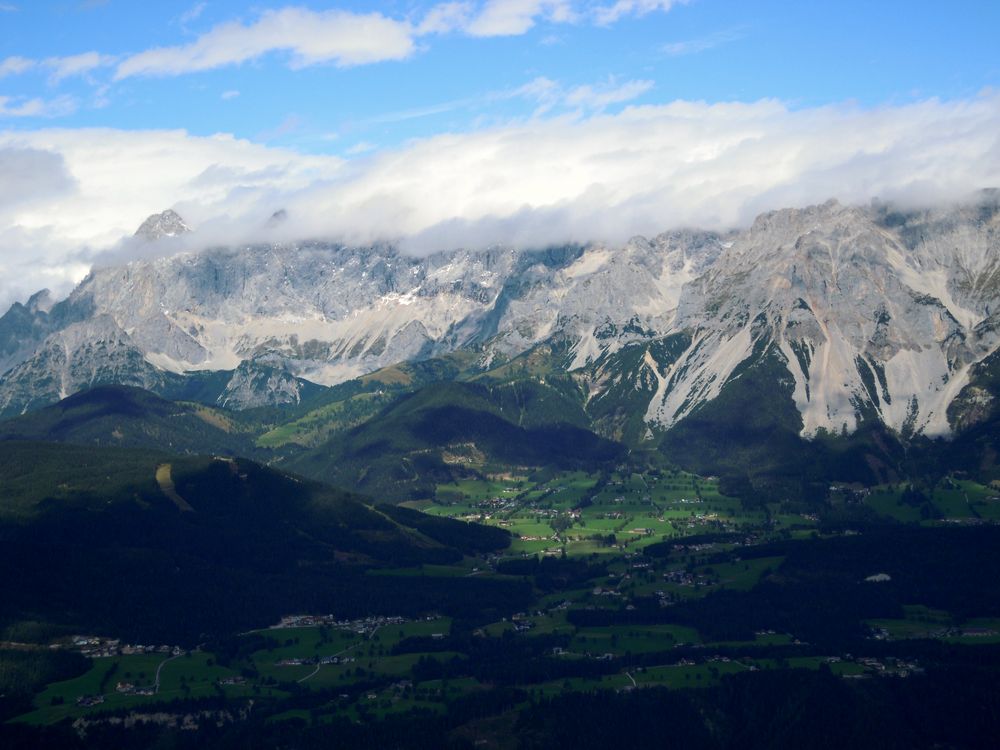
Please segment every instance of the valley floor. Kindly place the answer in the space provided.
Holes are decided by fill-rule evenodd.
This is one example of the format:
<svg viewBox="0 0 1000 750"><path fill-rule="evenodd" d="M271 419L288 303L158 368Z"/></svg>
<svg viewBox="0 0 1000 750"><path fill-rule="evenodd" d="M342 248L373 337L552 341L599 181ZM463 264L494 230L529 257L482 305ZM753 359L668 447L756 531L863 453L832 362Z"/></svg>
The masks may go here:
<svg viewBox="0 0 1000 750"><path fill-rule="evenodd" d="M890 701L888 692L938 695L971 669L968 685L983 677L1000 678L1000 598L994 546L1000 539L1000 498L992 488L952 478L920 494L908 487L833 488L833 511L821 516L776 503L751 508L721 492L717 481L675 471L595 475L580 471L505 475L440 485L434 499L410 504L426 513L498 526L512 532L515 540L504 553L466 558L458 563L375 569L368 575L449 579L472 577L529 582L534 595L529 606L491 621L426 613L420 617L374 616L347 621L334 615L291 613L278 625L203 643L197 648L128 645L99 636L62 639L51 646L88 655L78 675L40 685L28 708L5 724L7 733L47 726L99 744L126 725L154 725L165 733L181 727L213 727L223 733L263 722L269 736L311 737L310 731L349 726L369 739L404 720L455 746L526 747L526 728L558 745L567 735L557 709L539 726L535 707L580 699L595 691L629 700L632 693L662 688L684 696L685 705L721 708L744 685L779 685L778 693L803 681L836 699ZM739 728L739 706L729 705L712 741L724 747ZM935 725L917 739L936 742L942 730ZM162 466L156 479L169 483Z"/></svg>

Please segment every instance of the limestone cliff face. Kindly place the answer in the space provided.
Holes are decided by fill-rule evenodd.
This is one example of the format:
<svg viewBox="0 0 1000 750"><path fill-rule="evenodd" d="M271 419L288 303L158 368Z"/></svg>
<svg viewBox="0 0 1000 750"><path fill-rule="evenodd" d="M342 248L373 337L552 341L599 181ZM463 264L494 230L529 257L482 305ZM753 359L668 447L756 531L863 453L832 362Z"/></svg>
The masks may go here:
<svg viewBox="0 0 1000 750"><path fill-rule="evenodd" d="M297 401L303 379L328 386L395 363L475 346L484 366L548 342L560 341L564 367L587 381L592 398L628 387L642 393L646 422L654 429L667 429L715 397L757 356L776 356L785 366L804 434L855 429L864 420L877 419L899 432L941 435L974 419L993 396L982 380L1000 340L1000 212L996 193L984 193L976 203L907 213L882 205L860 208L829 204L762 214L748 230L726 234L690 231L633 239L620 248L598 245L530 250L499 248L442 252L425 257L408 256L389 246L359 247L311 243L223 248L95 270L67 299L54 305L42 298L14 307L0 321L0 409L29 408L103 380L155 385L157 378L202 370L234 370L220 402L235 408ZM187 231L182 218L168 212L147 219L139 233L151 239ZM614 357L640 344L648 349L642 357ZM628 371L609 372L612 362L630 360Z"/></svg>
<svg viewBox="0 0 1000 750"><path fill-rule="evenodd" d="M862 417L877 418L900 433L948 434L947 408L969 381L970 368L1000 344L990 320L997 303L998 211L955 209L945 222L937 212L895 217L878 208L861 209L830 203L808 209L779 211L759 217L748 232L740 234L712 268L685 289L675 325L692 331L696 345L675 366L679 374L665 389L651 416L668 426L716 393L753 352L775 346L794 380L794 400L803 418L803 433L810 436L820 429L852 431Z"/></svg>

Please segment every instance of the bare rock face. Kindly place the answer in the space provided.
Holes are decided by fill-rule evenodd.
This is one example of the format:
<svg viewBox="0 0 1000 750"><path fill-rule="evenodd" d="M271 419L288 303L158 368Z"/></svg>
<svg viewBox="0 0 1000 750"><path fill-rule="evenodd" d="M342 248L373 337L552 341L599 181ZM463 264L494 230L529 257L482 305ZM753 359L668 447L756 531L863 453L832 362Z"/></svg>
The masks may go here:
<svg viewBox="0 0 1000 750"><path fill-rule="evenodd" d="M135 233L136 237L152 241L167 237L173 237L190 231L190 229L181 217L172 208L160 213L149 216L140 226Z"/></svg>
<svg viewBox="0 0 1000 750"><path fill-rule="evenodd" d="M227 384L218 402L220 406L233 409L246 409L264 406L272 406L300 403L303 383L288 372L282 359L274 355L265 355L241 363Z"/></svg>
<svg viewBox="0 0 1000 750"><path fill-rule="evenodd" d="M677 326L692 330L697 344L678 364L674 382L651 407L650 417L668 428L717 393L747 358L773 344L794 380L794 400L803 418L803 434L814 435L818 430L853 431L864 416L874 416L897 431L941 435L951 431L946 409L968 382L971 365L996 348L1000 341L994 332L980 328L997 301L996 291L985 291L995 274L998 250L997 215L955 209L943 223L939 214L927 212L890 220L878 210L841 206L834 202L806 209L779 211L759 217L749 231L741 234L713 267L685 290L678 315Z"/></svg>
<svg viewBox="0 0 1000 750"><path fill-rule="evenodd" d="M353 247L324 243L263 244L140 261L94 271L67 299L54 305L41 297L13 308L0 321L0 403L23 404L33 390L43 393L30 404L87 386L94 377L68 373L57 354L62 336L79 323L110 320L122 336L101 336L103 357L121 348L139 380L154 372L179 376L192 371L233 370L221 401L232 408L296 402L304 380L330 386L388 365L475 346L484 367L542 345L560 353L560 366L573 373L592 399L626 399L652 429L666 430L714 399L751 363L765 356L778 359L804 435L855 430L865 420L878 420L901 434L943 435L976 419L993 397L982 383L983 364L1000 346L1000 210L997 193L984 193L976 203L905 212L881 203L862 208L829 203L763 214L748 230L728 233L677 231L612 247L599 244L533 250L506 248L449 251L417 258L389 246ZM153 239L188 231L181 218L169 210L147 220L136 234ZM29 379L60 384L39 389Z"/></svg>
<svg viewBox="0 0 1000 750"><path fill-rule="evenodd" d="M72 324L48 336L31 357L7 372L0 382L0 414L17 414L55 402L78 391L100 385L115 384L128 385L156 391L165 384L168 375L149 363L128 335L109 315L99 314L85 321Z"/></svg>

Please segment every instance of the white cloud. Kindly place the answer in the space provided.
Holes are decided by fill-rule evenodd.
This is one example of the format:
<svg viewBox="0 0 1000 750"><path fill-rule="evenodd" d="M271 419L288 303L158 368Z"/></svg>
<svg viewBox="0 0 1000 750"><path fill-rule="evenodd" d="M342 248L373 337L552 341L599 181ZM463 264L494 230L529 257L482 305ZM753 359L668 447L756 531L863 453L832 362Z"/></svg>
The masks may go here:
<svg viewBox="0 0 1000 750"><path fill-rule="evenodd" d="M188 240L192 249L206 244L321 237L356 243L395 239L414 252L500 242L523 245L595 240L619 242L634 234L654 234L680 225L722 228L746 224L762 210L821 202L832 196L850 204L876 197L908 201L945 200L1000 183L1000 92L948 103L936 100L870 109L842 105L794 110L777 101L712 104L680 101L656 106L631 106L618 113L534 118L474 132L439 135L355 160L310 156L223 136L197 137L178 131L49 130L0 134L0 147L57 153L75 188L58 182L0 210L0 303L25 289L51 284L63 267L67 285L89 253L111 247L152 212L174 206L197 231ZM268 216L283 207L293 219L265 230Z"/></svg>
<svg viewBox="0 0 1000 750"><path fill-rule="evenodd" d="M66 78L86 74L100 67L106 67L113 64L115 60L112 56L103 55L95 51L75 55L60 57L51 57L43 60L42 64L53 71L51 77L53 83L57 83Z"/></svg>
<svg viewBox="0 0 1000 750"><path fill-rule="evenodd" d="M0 256L0 267L3 271L3 280L0 284L0 304L4 309L15 298L24 298L48 284L52 276L38 272L44 268L61 269L67 262L67 248L61 247L51 257L52 263L46 263L45 259L50 250L45 236L26 232L13 220L18 206L39 201L45 202L63 199L72 194L75 184L61 155L52 151L30 148L0 147L0 246L8 250Z"/></svg>
<svg viewBox="0 0 1000 750"><path fill-rule="evenodd" d="M540 76L519 87L512 92L514 96L522 96L542 100L558 98L560 95L560 85L555 81L544 76Z"/></svg>
<svg viewBox="0 0 1000 750"><path fill-rule="evenodd" d="M535 110L535 116L542 115L558 107L596 111L601 111L613 105L631 101L652 89L655 85L653 81L643 80L629 81L619 84L615 78L610 78L603 83L580 85L567 90L559 83L546 77L538 77L512 91L494 95L494 98L524 98L536 101L539 107Z"/></svg>
<svg viewBox="0 0 1000 750"><path fill-rule="evenodd" d="M11 56L0 61L0 78L9 75L17 75L41 67L51 70L50 81L55 84L66 78L86 74L98 68L110 66L115 62L115 58L92 51L84 53L68 56L54 56L40 60L36 60L19 56Z"/></svg>
<svg viewBox="0 0 1000 750"><path fill-rule="evenodd" d="M666 12L678 4L686 4L687 0L618 0L610 5L601 6L595 9L594 14L596 22L600 25L610 25L623 17L632 15L641 16L657 11Z"/></svg>
<svg viewBox="0 0 1000 750"><path fill-rule="evenodd" d="M183 25L197 20L203 13L207 7L207 2L198 2L180 15L179 20L180 24Z"/></svg>
<svg viewBox="0 0 1000 750"><path fill-rule="evenodd" d="M347 149L344 153L353 156L371 152L376 150L377 146L371 142L363 141L358 143L357 143Z"/></svg>
<svg viewBox="0 0 1000 750"><path fill-rule="evenodd" d="M47 118L64 116L73 113L78 107L77 101L72 96L62 96L49 100L38 98L30 98L0 96L0 118L39 117Z"/></svg>
<svg viewBox="0 0 1000 750"><path fill-rule="evenodd" d="M97 87L94 92L94 96L90 106L95 109L101 109L108 106L111 102L110 97L111 85L105 84Z"/></svg>
<svg viewBox="0 0 1000 750"><path fill-rule="evenodd" d="M114 247L122 236L131 235L146 216L172 206L180 207L186 220L199 227L215 220L224 224L247 211L242 201L260 202L272 194L277 202L286 195L337 176L343 162L336 157L309 157L290 151L258 145L226 135L194 138L183 131L128 131L108 129L52 130L0 133L0 308L45 286L64 294L86 271L95 252Z"/></svg>
<svg viewBox="0 0 1000 750"><path fill-rule="evenodd" d="M464 109L475 109L514 99L526 99L536 103L535 116L543 115L558 107L590 111L602 110L614 104L629 101L638 97L653 87L653 81L630 81L619 85L614 77L593 85L582 85L568 89L558 82L542 75L514 89L493 91L477 96L436 103L421 107L382 113L354 123L355 126L367 126L412 120Z"/></svg>
<svg viewBox="0 0 1000 750"><path fill-rule="evenodd" d="M524 98L534 100L538 105L534 116L539 116L549 111L563 101L564 93L559 83L544 76L540 76L508 93L505 98Z"/></svg>
<svg viewBox="0 0 1000 750"><path fill-rule="evenodd" d="M424 17L416 29L417 35L436 34L443 34L464 28L468 23L473 11L473 6L471 2L445 2L432 7Z"/></svg>
<svg viewBox="0 0 1000 750"><path fill-rule="evenodd" d="M624 16L640 16L655 11L668 11L678 0L620 0L612 5L594 5L572 0L450 0L431 7L419 21L392 18L377 12L361 14L340 10L316 11L299 7L287 7L265 11L250 24L233 21L218 25L189 44L149 49L127 57L118 64L115 80L138 76L172 76L245 63L275 52L290 54L292 68L328 63L343 67L406 59L416 52L418 40L429 35L460 33L475 37L515 36L524 34L542 21L561 24L588 21L607 26ZM185 16L203 11L203 2L191 9Z"/></svg>
<svg viewBox="0 0 1000 750"><path fill-rule="evenodd" d="M141 75L177 75L247 62L272 52L290 52L292 68L324 63L349 66L389 60L401 60L412 54L415 48L410 23L393 20L378 13L361 15L339 10L316 12L301 7L265 11L257 21L249 25L233 22L221 24L188 45L151 49L128 57L119 64L115 74L115 80Z"/></svg>
<svg viewBox="0 0 1000 750"><path fill-rule="evenodd" d="M426 106L388 112L360 120L357 124L367 126L380 124L402 122L427 117L481 104L490 100L490 96L482 97L474 97L443 102Z"/></svg>
<svg viewBox="0 0 1000 750"><path fill-rule="evenodd" d="M557 22L566 22L575 18L571 3L566 0L488 0L477 15L464 27L464 31L470 35L483 37L520 35L532 28L540 17Z"/></svg>
<svg viewBox="0 0 1000 750"><path fill-rule="evenodd" d="M17 75L28 71L36 66L36 61L26 58L18 56L10 56L0 61L0 78L10 75Z"/></svg>
<svg viewBox="0 0 1000 750"><path fill-rule="evenodd" d="M28 203L37 200L49 200L63 196L70 192L74 186L74 182L66 166L64 157L56 152L32 148L0 147L0 207L0 211L8 210L17 204Z"/></svg>
<svg viewBox="0 0 1000 750"><path fill-rule="evenodd" d="M742 38L744 35L742 31L733 29L718 32L702 37L665 44L662 48L665 53L671 56L680 56L702 52Z"/></svg>
<svg viewBox="0 0 1000 750"><path fill-rule="evenodd" d="M18 9L18 7L12 4L8 3L0 3L0 12L16 12Z"/></svg>
<svg viewBox="0 0 1000 750"><path fill-rule="evenodd" d="M649 80L637 80L629 81L619 85L613 79L604 84L596 86L586 85L579 86L569 91L566 95L564 101L567 106L598 110L602 110L612 105L627 102L637 98L651 90L654 86L654 82Z"/></svg>
<svg viewBox="0 0 1000 750"><path fill-rule="evenodd" d="M240 96L240 91L236 90L228 90L223 92L219 97L223 100L231 100L236 98Z"/></svg>

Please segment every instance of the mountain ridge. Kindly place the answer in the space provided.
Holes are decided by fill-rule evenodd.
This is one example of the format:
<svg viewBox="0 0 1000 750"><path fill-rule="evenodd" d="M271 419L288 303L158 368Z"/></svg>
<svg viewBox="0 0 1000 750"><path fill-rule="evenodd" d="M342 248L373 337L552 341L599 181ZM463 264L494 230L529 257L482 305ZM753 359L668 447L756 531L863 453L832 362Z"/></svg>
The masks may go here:
<svg viewBox="0 0 1000 750"><path fill-rule="evenodd" d="M668 431L720 396L747 365L769 351L785 369L804 438L857 430L867 423L880 423L898 435L948 436L976 421L976 408L961 413L974 372L1000 346L1000 197L987 190L973 203L908 212L880 202L867 207L827 204L762 213L748 230L725 233L674 230L649 240L637 237L617 248L595 243L534 250L498 248L441 252L417 259L385 244L362 248L316 243L216 249L95 270L63 302L16 305L0 320L0 408L12 415L100 382L122 382L162 392L166 381L224 369L234 373L214 404L240 408L300 401L305 382L333 385L400 362L422 360L461 350L475 351L483 373L550 341L561 353L559 369L577 380L592 402L627 401L629 413L641 411L644 429L628 428L635 440ZM647 348L641 357L619 354L636 346ZM977 385L979 402L995 396Z"/></svg>

